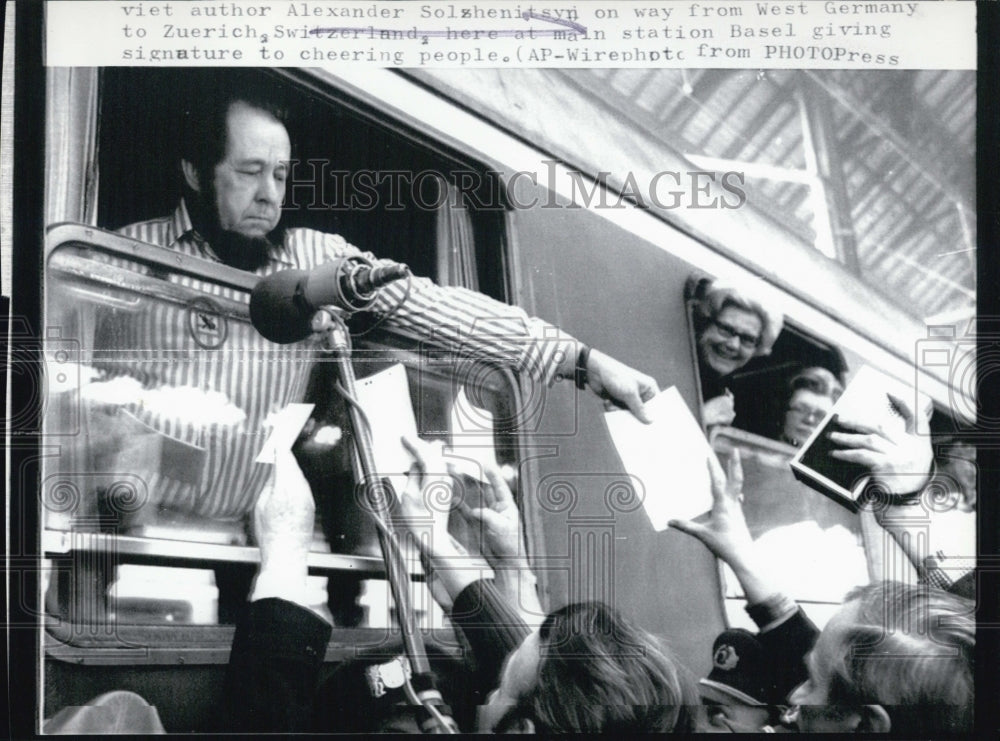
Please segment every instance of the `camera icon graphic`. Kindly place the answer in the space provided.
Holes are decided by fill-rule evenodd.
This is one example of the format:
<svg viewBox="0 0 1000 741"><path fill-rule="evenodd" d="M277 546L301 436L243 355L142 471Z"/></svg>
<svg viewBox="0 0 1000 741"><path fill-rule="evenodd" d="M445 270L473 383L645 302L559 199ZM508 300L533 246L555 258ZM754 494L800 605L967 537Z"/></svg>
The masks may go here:
<svg viewBox="0 0 1000 741"><path fill-rule="evenodd" d="M508 433L539 433L556 436L574 436L578 430L578 405L576 393L567 394L560 386L572 386L572 379L557 379L552 388L528 379L528 368L546 368L577 352L577 343L553 329L550 336L533 337L523 322L487 318L474 321L470 331L463 333L457 328L442 328L420 346L420 371L445 380L454 403L452 432L471 437L491 437L496 430ZM425 414L418 408L418 423Z"/></svg>
<svg viewBox="0 0 1000 741"><path fill-rule="evenodd" d="M14 321L11 326L10 349L6 359L8 373L24 380L20 393L13 400L4 423L4 430L12 435L33 431L35 414L44 422L46 436L74 436L80 434L80 392L83 380L80 343L75 339L64 337L61 327L47 327L43 337L32 334L27 324Z"/></svg>
<svg viewBox="0 0 1000 741"><path fill-rule="evenodd" d="M932 325L927 328L927 337L916 341L916 387L919 394L922 386L926 392L933 379L945 382L947 386L947 411L955 432L969 433L969 428L974 427L973 435L988 436L1000 432L1000 416L987 414L984 410L977 410L978 389L990 382L990 376L1000 374L1000 335L976 335L974 324L970 322L963 330L954 325Z"/></svg>

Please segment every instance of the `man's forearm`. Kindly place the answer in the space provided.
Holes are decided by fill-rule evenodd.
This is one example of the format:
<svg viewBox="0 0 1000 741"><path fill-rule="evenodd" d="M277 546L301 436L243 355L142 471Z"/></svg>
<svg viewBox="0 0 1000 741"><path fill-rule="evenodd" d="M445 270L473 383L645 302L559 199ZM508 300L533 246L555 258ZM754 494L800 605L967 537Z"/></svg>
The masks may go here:
<svg viewBox="0 0 1000 741"><path fill-rule="evenodd" d="M769 576L758 555L750 548L745 548L720 556L730 567L737 578L749 604L761 603L773 595L781 593L781 586L773 577Z"/></svg>
<svg viewBox="0 0 1000 741"><path fill-rule="evenodd" d="M975 514L962 511L956 507L944 508L927 507L922 498L912 498L905 503L894 504L877 511L876 519L881 527L892 537L915 568L922 581L932 586L948 590L975 568L976 540L976 527Z"/></svg>
<svg viewBox="0 0 1000 741"><path fill-rule="evenodd" d="M226 675L223 706L226 719L224 731L283 732L303 732L311 730L314 698L320 672L332 627L309 610L282 599L266 598L249 604L246 612L238 622Z"/></svg>
<svg viewBox="0 0 1000 741"><path fill-rule="evenodd" d="M496 588L521 615L525 622L532 628L540 627L545 615L537 593L537 579L526 558L514 558L512 559L500 559L491 564L494 569Z"/></svg>
<svg viewBox="0 0 1000 741"><path fill-rule="evenodd" d="M440 347L468 356L486 359L527 375L536 381L550 385L558 375L572 380L579 345L574 338L541 319L529 316L521 308L502 303L480 293L457 287L442 287L425 278L413 278L408 298L405 281L396 282L382 289L373 308L383 315L393 311L390 322L398 328L427 338Z"/></svg>

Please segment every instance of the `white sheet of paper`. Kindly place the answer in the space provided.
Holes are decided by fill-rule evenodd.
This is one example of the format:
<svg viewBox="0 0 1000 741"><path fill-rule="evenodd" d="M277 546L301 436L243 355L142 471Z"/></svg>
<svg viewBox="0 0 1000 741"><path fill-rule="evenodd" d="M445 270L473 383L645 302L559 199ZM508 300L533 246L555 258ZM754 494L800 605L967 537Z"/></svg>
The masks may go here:
<svg viewBox="0 0 1000 741"><path fill-rule="evenodd" d="M273 464L276 452L290 450L315 408L315 404L291 403L279 412L270 416L265 420L265 424L271 423L271 431L255 461L259 463Z"/></svg>
<svg viewBox="0 0 1000 741"><path fill-rule="evenodd" d="M709 455L714 455L699 425L675 387L669 387L644 405L653 420L652 424L645 425L624 409L605 413L606 423L626 472L638 479L643 484L643 505L655 531L665 530L670 519L690 519L712 509L711 482L707 461Z"/></svg>
<svg viewBox="0 0 1000 741"><path fill-rule="evenodd" d="M406 484L407 475L413 460L401 442L402 435L417 439L417 428L405 368L402 364L395 364L384 370L356 382L356 395L371 425L370 429L376 473L380 478L387 477L397 492L402 492Z"/></svg>
<svg viewBox="0 0 1000 741"><path fill-rule="evenodd" d="M460 387L452 407L451 416L451 448L445 450L447 461L460 473L481 481L485 481L484 466L497 466L496 453L493 436L494 422L492 412L472 405L467 396L464 387Z"/></svg>

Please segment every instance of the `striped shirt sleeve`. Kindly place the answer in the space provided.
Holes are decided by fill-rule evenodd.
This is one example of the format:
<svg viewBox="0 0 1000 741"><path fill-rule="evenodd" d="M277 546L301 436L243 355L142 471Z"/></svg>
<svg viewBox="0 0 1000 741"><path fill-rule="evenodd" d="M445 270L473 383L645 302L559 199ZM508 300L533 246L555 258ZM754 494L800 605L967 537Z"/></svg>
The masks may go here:
<svg viewBox="0 0 1000 741"><path fill-rule="evenodd" d="M565 357L575 357L577 342L574 338L543 320L530 316L520 308L502 303L480 293L457 287L440 287L427 278L414 277L409 281L396 281L381 290L372 308L375 313L388 317L389 326L423 337L436 348L451 351L463 358L479 359L501 365L548 385L554 383L558 367ZM294 260L299 267L307 269L328 260L350 255L360 255L384 264L370 253L363 253L341 237L299 228L290 237Z"/></svg>

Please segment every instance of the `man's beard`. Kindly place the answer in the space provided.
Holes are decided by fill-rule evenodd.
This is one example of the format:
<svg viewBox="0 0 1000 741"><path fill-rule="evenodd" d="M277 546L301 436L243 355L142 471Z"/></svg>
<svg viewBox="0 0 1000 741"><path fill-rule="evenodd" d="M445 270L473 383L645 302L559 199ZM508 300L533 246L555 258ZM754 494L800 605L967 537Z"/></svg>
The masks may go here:
<svg viewBox="0 0 1000 741"><path fill-rule="evenodd" d="M193 224L198 232L205 238L212 250L224 264L244 271L255 272L271 262L270 251L275 244L280 244L283 238L283 229L280 225L265 236L252 237L230 230L225 230L220 226L212 205L215 201L214 193L207 193L203 196L191 193L189 197L189 211Z"/></svg>
<svg viewBox="0 0 1000 741"><path fill-rule="evenodd" d="M212 249L225 264L246 271L254 272L270 263L270 251L273 245L269 238L270 236L251 237L232 231L223 230L217 226L206 236Z"/></svg>

